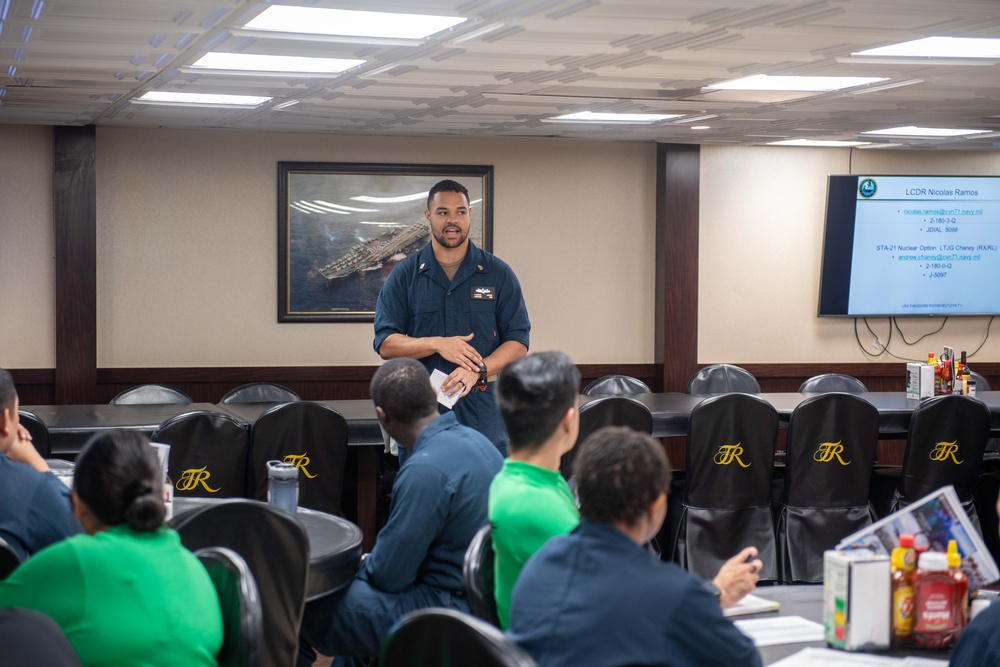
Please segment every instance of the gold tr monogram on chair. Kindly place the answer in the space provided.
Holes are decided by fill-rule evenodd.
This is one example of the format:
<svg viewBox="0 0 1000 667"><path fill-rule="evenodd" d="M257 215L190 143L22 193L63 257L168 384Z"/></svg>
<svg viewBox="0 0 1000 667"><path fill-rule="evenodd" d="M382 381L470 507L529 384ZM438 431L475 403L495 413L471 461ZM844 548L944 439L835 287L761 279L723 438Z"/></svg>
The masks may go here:
<svg viewBox="0 0 1000 667"><path fill-rule="evenodd" d="M845 446L841 445L842 440L835 443L829 442L821 443L818 448L813 457L816 462L831 462L834 458L843 466L850 465L850 461L844 461L841 456Z"/></svg>
<svg viewBox="0 0 1000 667"><path fill-rule="evenodd" d="M938 442L928 457L933 461L944 461L950 457L955 464L961 465L963 461L958 461L955 455L959 447L956 440L951 442Z"/></svg>
<svg viewBox="0 0 1000 667"><path fill-rule="evenodd" d="M291 454L284 457L283 462L291 464L300 470L307 478L312 479L318 476L315 474L310 474L307 468L310 462L307 451L302 454L298 455Z"/></svg>
<svg viewBox="0 0 1000 667"><path fill-rule="evenodd" d="M194 490L199 484L203 486L205 490L211 493L219 492L219 488L213 489L208 486L207 481L211 474L206 466L199 469L188 469L183 471L175 487L176 490L184 492Z"/></svg>
<svg viewBox="0 0 1000 667"><path fill-rule="evenodd" d="M718 452L713 459L715 464L720 465L728 465L735 461L740 467L748 468L751 464L743 462L740 457L744 450L739 442L734 445L724 445L720 447Z"/></svg>

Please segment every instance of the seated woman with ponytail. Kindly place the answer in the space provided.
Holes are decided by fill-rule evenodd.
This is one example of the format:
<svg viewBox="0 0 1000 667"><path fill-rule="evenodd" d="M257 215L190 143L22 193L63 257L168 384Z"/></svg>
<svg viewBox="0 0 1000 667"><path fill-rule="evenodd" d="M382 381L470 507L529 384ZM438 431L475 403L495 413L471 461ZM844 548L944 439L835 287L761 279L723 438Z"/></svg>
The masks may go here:
<svg viewBox="0 0 1000 667"><path fill-rule="evenodd" d="M0 607L23 607L37 610L57 621L86 667L108 667L213 666L222 642L222 621L217 597L209 576L195 556L181 545L178 534L165 526L162 481L155 453L142 435L129 431L116 431L96 435L78 456L72 495L74 511L87 535L77 535L41 550L0 584Z"/></svg>

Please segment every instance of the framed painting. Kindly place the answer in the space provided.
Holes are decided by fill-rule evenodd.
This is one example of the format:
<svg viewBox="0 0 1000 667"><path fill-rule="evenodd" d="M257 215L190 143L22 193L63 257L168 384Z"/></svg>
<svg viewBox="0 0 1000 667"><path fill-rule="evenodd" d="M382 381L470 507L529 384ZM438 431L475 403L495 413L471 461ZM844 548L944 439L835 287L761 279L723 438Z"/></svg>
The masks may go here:
<svg viewBox="0 0 1000 667"><path fill-rule="evenodd" d="M424 214L428 192L439 180L454 179L469 190L471 209L469 238L479 247L492 252L493 166L451 165L278 162L278 322L373 322L377 297L392 267L430 242L430 229Z"/></svg>

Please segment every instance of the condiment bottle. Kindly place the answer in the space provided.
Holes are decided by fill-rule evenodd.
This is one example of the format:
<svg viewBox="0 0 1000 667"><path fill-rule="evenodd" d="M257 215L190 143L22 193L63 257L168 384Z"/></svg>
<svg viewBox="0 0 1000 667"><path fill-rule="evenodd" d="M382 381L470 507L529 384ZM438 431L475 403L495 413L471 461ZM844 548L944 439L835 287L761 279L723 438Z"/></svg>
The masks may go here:
<svg viewBox="0 0 1000 667"><path fill-rule="evenodd" d="M916 561L916 555L913 547L914 541L914 536L910 534L900 534L899 539L899 546L893 549L891 556L892 631L892 646L897 647L908 646L912 641L914 613L914 604L913 579Z"/></svg>
<svg viewBox="0 0 1000 667"><path fill-rule="evenodd" d="M969 623L969 581L961 566L962 560L957 548L957 542L954 540L949 540L946 554L948 559L949 572L952 576L955 583L956 604L960 613L960 622L959 627L963 628Z"/></svg>
<svg viewBox="0 0 1000 667"><path fill-rule="evenodd" d="M920 554L913 582L915 601L915 620L913 638L916 647L927 649L944 649L953 646L961 631L960 620L956 602L955 580L948 570L948 559L945 553L927 551Z"/></svg>

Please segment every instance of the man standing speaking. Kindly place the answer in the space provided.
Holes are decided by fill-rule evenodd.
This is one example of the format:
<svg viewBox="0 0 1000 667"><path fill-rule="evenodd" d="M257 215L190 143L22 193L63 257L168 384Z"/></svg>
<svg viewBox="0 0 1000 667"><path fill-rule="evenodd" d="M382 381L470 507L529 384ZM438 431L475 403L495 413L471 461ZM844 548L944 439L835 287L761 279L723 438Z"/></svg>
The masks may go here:
<svg viewBox="0 0 1000 667"><path fill-rule="evenodd" d="M495 405L493 379L509 363L528 354L530 323L519 283L509 265L474 245L468 238L471 214L468 190L455 180L442 180L430 188L425 215L431 227L431 242L416 254L405 259L392 270L381 291L376 304L374 349L384 359L407 357L420 360L431 374L436 369L447 375L441 387L446 394L459 397L453 409L460 423L484 433L506 457L507 434ZM401 464L409 453L400 448Z"/></svg>

